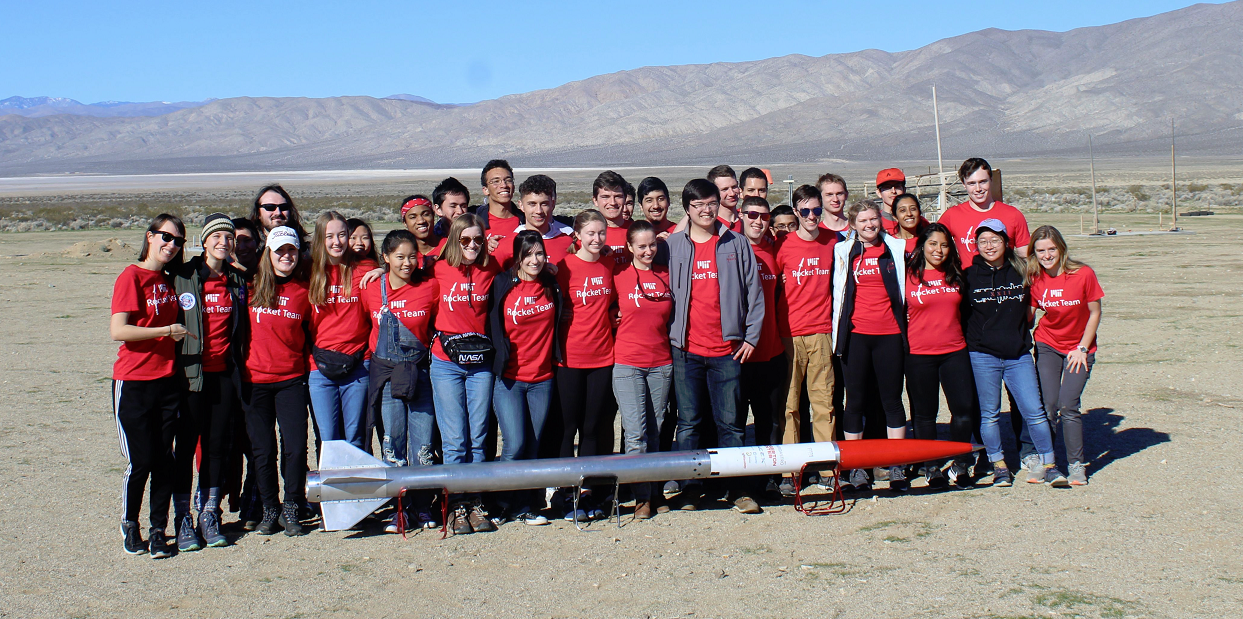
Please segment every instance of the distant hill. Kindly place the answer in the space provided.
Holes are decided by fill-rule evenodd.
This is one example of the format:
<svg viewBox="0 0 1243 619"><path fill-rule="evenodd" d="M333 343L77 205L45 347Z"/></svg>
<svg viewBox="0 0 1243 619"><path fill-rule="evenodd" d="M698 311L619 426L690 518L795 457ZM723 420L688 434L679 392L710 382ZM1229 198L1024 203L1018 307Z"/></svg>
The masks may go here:
<svg viewBox="0 0 1243 619"><path fill-rule="evenodd" d="M108 101L89 104L84 104L72 99L41 96L29 98L15 96L0 100L0 114L16 114L27 117L42 117L62 114L101 117L134 117L157 116L207 104L215 99L196 102L132 102Z"/></svg>
<svg viewBox="0 0 1243 619"><path fill-rule="evenodd" d="M1168 152L1169 118L1177 119L1182 152L1240 156L1243 148L1243 1L1220 5L1199 5L1148 18L1066 32L982 30L898 54L872 50L816 58L794 55L752 62L639 68L465 106L440 105L415 97L229 98L155 117L109 118L81 116L0 117L0 175L57 172L157 172L385 167L475 166L500 155L524 165L604 165L731 162L800 162L832 158L866 160L935 158L930 90L937 84L945 158L1062 155L1081 152L1091 131L1099 154L1148 155Z"/></svg>

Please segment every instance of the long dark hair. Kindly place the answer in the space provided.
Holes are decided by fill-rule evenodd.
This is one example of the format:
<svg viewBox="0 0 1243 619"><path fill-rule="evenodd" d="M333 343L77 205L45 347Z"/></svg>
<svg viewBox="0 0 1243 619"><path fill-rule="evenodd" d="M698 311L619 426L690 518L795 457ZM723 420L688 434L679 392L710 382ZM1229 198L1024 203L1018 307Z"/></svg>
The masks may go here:
<svg viewBox="0 0 1243 619"><path fill-rule="evenodd" d="M929 223L919 234L914 251L907 261L907 273L915 275L920 284L929 285L924 276L926 265L924 250L925 244L933 233L940 233L944 235L949 245L941 267L945 274L946 285L960 287L964 281L957 250L952 236L947 227L940 223Z"/></svg>
<svg viewBox="0 0 1243 619"><path fill-rule="evenodd" d="M397 228L388 232L384 238L379 251L385 257L396 250L404 243L409 243L417 253L418 246L416 237L410 232L403 228ZM432 263L428 262L423 263L422 267L416 268L412 271L410 281L412 285L420 283L427 277L427 268ZM386 273L391 269L386 259L381 263ZM375 246L373 241L373 253L375 250Z"/></svg>
<svg viewBox="0 0 1243 619"><path fill-rule="evenodd" d="M520 279L519 273L523 259L531 254L537 249L544 250L547 258L547 251L542 236L538 231L530 230L522 230L515 235L513 241L513 251L514 261L508 272L516 281ZM557 292L554 287L555 279L544 271L537 275L536 280L542 285L546 298L550 301L554 299Z"/></svg>
<svg viewBox="0 0 1243 619"><path fill-rule="evenodd" d="M150 241L147 237L148 233L159 233L164 224L172 222L184 240L186 236L186 229L182 219L172 214L163 213L156 216L149 225L144 235L142 246L138 259L140 263L146 260L150 251ZM184 254L184 245L165 266L165 271L183 264Z"/></svg>
<svg viewBox="0 0 1243 619"><path fill-rule="evenodd" d="M284 226L290 227L298 233L300 239L305 241L307 235L303 227L299 212L290 194L280 184L270 184L262 188L256 193L249 218L263 234L265 239L267 231L263 226L259 213L260 209L260 202L263 195L269 191L277 193L283 197L289 206L288 217Z"/></svg>
<svg viewBox="0 0 1243 619"><path fill-rule="evenodd" d="M370 259L378 264L380 263L375 236L370 226L366 221L356 218L349 218L347 221L347 238L353 235L358 228L365 228L371 240L371 248L369 252L358 257L361 259Z"/></svg>

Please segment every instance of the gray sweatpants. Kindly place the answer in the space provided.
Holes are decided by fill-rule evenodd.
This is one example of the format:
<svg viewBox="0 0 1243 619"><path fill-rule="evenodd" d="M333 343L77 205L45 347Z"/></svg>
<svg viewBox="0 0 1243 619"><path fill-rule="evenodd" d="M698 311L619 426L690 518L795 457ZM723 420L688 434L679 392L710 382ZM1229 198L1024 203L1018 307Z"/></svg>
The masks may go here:
<svg viewBox="0 0 1243 619"><path fill-rule="evenodd" d="M1087 368L1072 372L1067 370L1068 356L1041 342L1035 342L1035 358L1043 405L1051 428L1062 435L1068 463L1084 463L1083 430L1080 407L1081 396L1095 361L1095 353L1087 353ZM1056 425L1060 418L1061 424L1060 432Z"/></svg>

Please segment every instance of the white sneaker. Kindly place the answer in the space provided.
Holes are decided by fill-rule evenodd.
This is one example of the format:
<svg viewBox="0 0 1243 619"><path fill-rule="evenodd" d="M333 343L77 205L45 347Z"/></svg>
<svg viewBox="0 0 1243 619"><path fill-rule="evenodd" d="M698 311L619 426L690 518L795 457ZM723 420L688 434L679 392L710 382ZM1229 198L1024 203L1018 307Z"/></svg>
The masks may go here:
<svg viewBox="0 0 1243 619"><path fill-rule="evenodd" d="M514 520L519 521L528 526L541 526L549 524L549 519L542 515L530 512L525 512L515 516Z"/></svg>
<svg viewBox="0 0 1243 619"><path fill-rule="evenodd" d="M403 533L400 526L399 518L400 512L395 511L389 518L387 521L384 529L386 533L394 534ZM408 526L410 520L406 517L405 522Z"/></svg>

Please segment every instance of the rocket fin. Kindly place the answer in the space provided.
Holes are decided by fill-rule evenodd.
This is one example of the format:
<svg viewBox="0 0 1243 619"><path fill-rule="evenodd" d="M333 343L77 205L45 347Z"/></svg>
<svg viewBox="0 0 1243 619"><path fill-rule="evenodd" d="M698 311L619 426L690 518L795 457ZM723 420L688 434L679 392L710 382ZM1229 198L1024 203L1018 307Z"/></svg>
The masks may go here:
<svg viewBox="0 0 1243 619"><path fill-rule="evenodd" d="M325 501L320 503L325 530L330 531L346 530L352 527L364 518L389 501L389 498Z"/></svg>
<svg viewBox="0 0 1243 619"><path fill-rule="evenodd" d="M390 465L361 450L344 440L334 440L321 443L321 449L319 467L321 471L326 470L349 468L382 468Z"/></svg>

